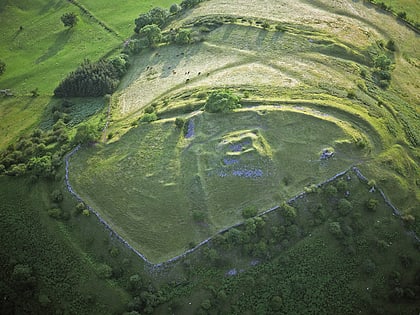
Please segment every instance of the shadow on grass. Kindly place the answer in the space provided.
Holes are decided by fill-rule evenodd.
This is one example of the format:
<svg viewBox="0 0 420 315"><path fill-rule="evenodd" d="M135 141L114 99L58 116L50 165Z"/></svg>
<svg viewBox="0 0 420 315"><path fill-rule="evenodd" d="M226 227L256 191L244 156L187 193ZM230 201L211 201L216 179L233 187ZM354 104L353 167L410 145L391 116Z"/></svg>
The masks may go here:
<svg viewBox="0 0 420 315"><path fill-rule="evenodd" d="M58 33L55 41L53 45L41 56L37 59L36 59L35 63L37 64L47 60L55 55L62 50L67 43L73 31L72 29L67 29Z"/></svg>
<svg viewBox="0 0 420 315"><path fill-rule="evenodd" d="M45 14L52 10L56 11L60 9L66 4L62 2L64 1L56 0L50 0L50 1L40 8L39 13L37 14L41 15Z"/></svg>

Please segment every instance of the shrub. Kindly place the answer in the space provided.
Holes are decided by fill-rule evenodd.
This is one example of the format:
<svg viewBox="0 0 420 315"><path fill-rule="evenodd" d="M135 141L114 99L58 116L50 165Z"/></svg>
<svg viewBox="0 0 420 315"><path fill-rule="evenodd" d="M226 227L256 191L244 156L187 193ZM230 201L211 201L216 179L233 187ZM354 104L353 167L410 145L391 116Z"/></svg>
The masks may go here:
<svg viewBox="0 0 420 315"><path fill-rule="evenodd" d="M329 196L333 196L337 194L337 188L333 185L328 185L324 190L327 195Z"/></svg>
<svg viewBox="0 0 420 315"><path fill-rule="evenodd" d="M296 218L297 215L296 210L296 209L285 202L283 202L280 207L280 212L282 216L286 219L292 220Z"/></svg>
<svg viewBox="0 0 420 315"><path fill-rule="evenodd" d="M63 201L63 196L62 192L58 189L57 189L53 191L52 192L50 196L52 201L58 203L62 201Z"/></svg>
<svg viewBox="0 0 420 315"><path fill-rule="evenodd" d="M329 232L335 236L337 238L342 238L343 236L343 235L340 224L339 222L331 222L330 224L329 222L328 228Z"/></svg>
<svg viewBox="0 0 420 315"><path fill-rule="evenodd" d="M254 217L257 214L258 210L256 206L248 206L242 210L242 215L245 219Z"/></svg>
<svg viewBox="0 0 420 315"><path fill-rule="evenodd" d="M347 92L347 97L350 99L354 99L356 96L355 90L353 89L349 89Z"/></svg>
<svg viewBox="0 0 420 315"><path fill-rule="evenodd" d="M183 29L179 30L175 37L175 43L182 45L188 44L192 42L191 33L191 31L187 29Z"/></svg>
<svg viewBox="0 0 420 315"><path fill-rule="evenodd" d="M378 200L374 198L370 198L366 203L366 208L370 211L375 211L378 205Z"/></svg>
<svg viewBox="0 0 420 315"><path fill-rule="evenodd" d="M345 216L350 213L350 212L352 209L352 204L346 199L340 199L338 203L338 210L341 216Z"/></svg>
<svg viewBox="0 0 420 315"><path fill-rule="evenodd" d="M98 277L101 279L107 279L111 278L112 274L112 269L109 265L105 264L99 264L96 269Z"/></svg>
<svg viewBox="0 0 420 315"><path fill-rule="evenodd" d="M338 191L343 192L347 190L348 188L348 186L346 182L342 179L341 179L337 181L336 187Z"/></svg>
<svg viewBox="0 0 420 315"><path fill-rule="evenodd" d="M181 10L181 7L177 4L175 3L171 5L169 11L171 14L175 14Z"/></svg>
<svg viewBox="0 0 420 315"><path fill-rule="evenodd" d="M62 210L58 208L50 208L52 209L48 209L47 212L49 216L55 219L60 219L62 216Z"/></svg>
<svg viewBox="0 0 420 315"><path fill-rule="evenodd" d="M240 100L238 96L227 90L223 90L219 91L215 91L211 93L206 102L205 106L205 110L212 113L216 113L220 112L224 113L229 112L236 108L240 108L241 106L239 103Z"/></svg>
<svg viewBox="0 0 420 315"><path fill-rule="evenodd" d="M386 48L392 51L396 51L396 45L394 40L391 39L387 42L386 47Z"/></svg>
<svg viewBox="0 0 420 315"><path fill-rule="evenodd" d="M392 62L390 58L387 55L383 54L379 54L374 60L374 66L379 69L385 70L389 70L391 66Z"/></svg>
<svg viewBox="0 0 420 315"><path fill-rule="evenodd" d="M156 114L156 113L152 112L154 113L146 113L141 117L140 121L143 122L149 122L156 121L158 118Z"/></svg>

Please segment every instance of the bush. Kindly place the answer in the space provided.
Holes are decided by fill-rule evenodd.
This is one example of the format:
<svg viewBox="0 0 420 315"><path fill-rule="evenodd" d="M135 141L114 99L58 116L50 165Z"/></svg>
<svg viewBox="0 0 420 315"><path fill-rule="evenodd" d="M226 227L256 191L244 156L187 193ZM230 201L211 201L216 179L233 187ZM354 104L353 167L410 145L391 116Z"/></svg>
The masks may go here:
<svg viewBox="0 0 420 315"><path fill-rule="evenodd" d="M330 224L329 222L328 228L329 232L335 236L337 238L342 238L343 236L343 235L340 224L339 222L331 222Z"/></svg>
<svg viewBox="0 0 420 315"><path fill-rule="evenodd" d="M366 206L369 211L375 211L378 205L378 200L374 198L370 198L366 203Z"/></svg>
<svg viewBox="0 0 420 315"><path fill-rule="evenodd" d="M62 201L63 201L63 196L62 192L58 189L57 189L53 191L50 196L52 201L58 203Z"/></svg>
<svg viewBox="0 0 420 315"><path fill-rule="evenodd" d="M345 216L350 213L350 212L352 209L352 205L348 200L344 199L340 199L338 203L338 210L341 216Z"/></svg>
<svg viewBox="0 0 420 315"><path fill-rule="evenodd" d="M175 37L175 43L182 45L188 44L192 42L191 33L191 31L187 29L183 29L179 30Z"/></svg>
<svg viewBox="0 0 420 315"><path fill-rule="evenodd" d="M218 91L212 92L206 102L205 106L205 110L212 113L217 113L221 112L224 113L229 112L236 108L240 108L241 106L239 103L240 100L238 96L227 90Z"/></svg>
<svg viewBox="0 0 420 315"><path fill-rule="evenodd" d="M248 206L242 210L242 215L245 219L250 218L251 218L257 215L258 211L257 207L255 206Z"/></svg>
<svg viewBox="0 0 420 315"><path fill-rule="evenodd" d="M392 51L396 51L396 45L394 40L391 39L387 42L386 47L386 48Z"/></svg>
<svg viewBox="0 0 420 315"><path fill-rule="evenodd" d="M169 11L171 14L175 14L181 10L181 9L180 5L179 5L175 3L171 5Z"/></svg>
<svg viewBox="0 0 420 315"><path fill-rule="evenodd" d="M136 20L135 18L135 26L134 32L139 33L141 29L148 25L150 25L154 24L160 27L162 27L167 20L168 16L169 16L169 12L164 9L157 7L155 7L148 12L140 15Z"/></svg>
<svg viewBox="0 0 420 315"><path fill-rule="evenodd" d="M140 121L143 122L149 122L156 121L158 118L156 114L156 113L152 112L154 113L146 113L141 117Z"/></svg>
<svg viewBox="0 0 420 315"><path fill-rule="evenodd" d="M58 208L50 208L52 209L48 209L47 212L49 216L55 219L60 219L62 216L62 210Z"/></svg>
<svg viewBox="0 0 420 315"><path fill-rule="evenodd" d="M296 210L296 209L285 202L283 202L280 207L280 212L282 216L286 219L292 220L296 218L297 215Z"/></svg>
<svg viewBox="0 0 420 315"><path fill-rule="evenodd" d="M109 265L105 264L99 264L96 269L98 277L101 279L107 279L111 278L112 274L112 269Z"/></svg>

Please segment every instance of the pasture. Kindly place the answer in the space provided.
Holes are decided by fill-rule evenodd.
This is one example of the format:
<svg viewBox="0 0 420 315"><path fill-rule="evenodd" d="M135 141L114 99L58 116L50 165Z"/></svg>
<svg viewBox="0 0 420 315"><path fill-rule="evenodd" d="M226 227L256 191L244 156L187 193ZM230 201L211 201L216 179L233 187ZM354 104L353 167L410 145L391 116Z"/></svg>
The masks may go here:
<svg viewBox="0 0 420 315"><path fill-rule="evenodd" d="M82 151L72 158L70 172L72 185L91 206L98 210L105 220L134 247L144 254L153 262L161 262L181 253L194 243L198 243L222 229L242 221L241 211L248 206L256 207L260 211L266 210L302 191L303 187L322 182L348 167L354 162L367 158L367 153L355 145L354 138L359 136L355 130L353 135L331 118L318 113L304 112L302 108L269 107L264 108L246 109L227 115L200 113L190 118L194 126L194 136L185 139L180 130L176 128L172 120L141 125L127 133L118 141L108 145L98 145ZM331 159L321 161L320 156L323 148L334 148L335 154Z"/></svg>
<svg viewBox="0 0 420 315"><path fill-rule="evenodd" d="M105 21L109 27L125 38L131 37L135 26L134 21L140 14L146 12L155 7L160 7L168 10L172 4L181 2L176 0L163 0L155 1L151 0L141 1L131 0L122 2L107 0L98 2L94 0L78 0L82 5L95 15L95 17L102 21Z"/></svg>

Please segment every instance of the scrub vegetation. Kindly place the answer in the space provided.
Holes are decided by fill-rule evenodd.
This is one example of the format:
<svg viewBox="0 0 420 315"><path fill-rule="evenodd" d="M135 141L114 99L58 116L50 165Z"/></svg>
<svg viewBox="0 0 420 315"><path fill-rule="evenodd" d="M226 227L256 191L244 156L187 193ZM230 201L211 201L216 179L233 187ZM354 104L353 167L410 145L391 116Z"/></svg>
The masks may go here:
<svg viewBox="0 0 420 315"><path fill-rule="evenodd" d="M32 1L3 1L0 10L0 112L0 278L1 314L43 313L90 314L414 314L420 313L420 192L419 31L418 2L413 0L353 1L273 1L217 0L145 1L38 0Z"/></svg>

